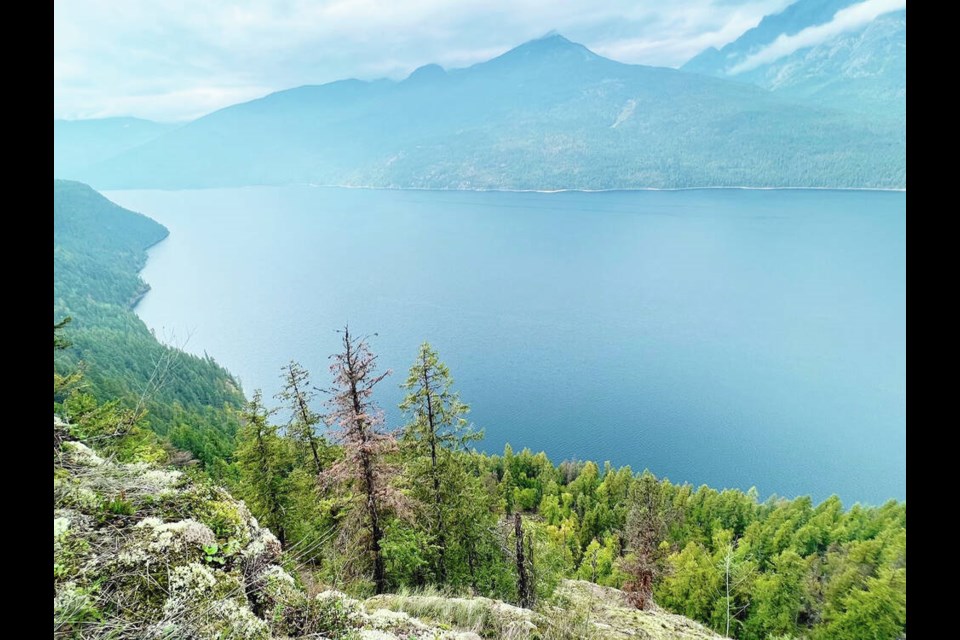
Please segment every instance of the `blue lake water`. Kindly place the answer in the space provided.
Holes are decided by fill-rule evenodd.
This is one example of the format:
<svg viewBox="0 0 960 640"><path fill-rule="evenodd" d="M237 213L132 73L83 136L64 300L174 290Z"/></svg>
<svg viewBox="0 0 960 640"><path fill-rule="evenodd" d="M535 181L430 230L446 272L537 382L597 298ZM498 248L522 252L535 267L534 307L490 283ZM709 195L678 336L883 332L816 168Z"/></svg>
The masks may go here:
<svg viewBox="0 0 960 640"><path fill-rule="evenodd" d="M487 431L483 449L499 453L505 444L546 451L554 462L575 457L649 469L661 477L718 487L758 488L761 496L810 494L818 500L836 492L847 504L905 498L906 369L905 342L905 193L717 190L545 194L360 190L301 187L259 187L192 191L117 191L105 195L168 226L172 235L152 250L143 277L153 288L136 310L157 335L199 354L208 353L237 375L248 393L260 386L267 398L279 390L279 368L293 357L308 367L317 385L328 386L328 356L339 348L335 330L347 322L356 333L378 333L370 341L383 366L395 370L381 385L380 400L392 425L399 425L400 384L422 340L431 341L450 368L475 424Z"/></svg>

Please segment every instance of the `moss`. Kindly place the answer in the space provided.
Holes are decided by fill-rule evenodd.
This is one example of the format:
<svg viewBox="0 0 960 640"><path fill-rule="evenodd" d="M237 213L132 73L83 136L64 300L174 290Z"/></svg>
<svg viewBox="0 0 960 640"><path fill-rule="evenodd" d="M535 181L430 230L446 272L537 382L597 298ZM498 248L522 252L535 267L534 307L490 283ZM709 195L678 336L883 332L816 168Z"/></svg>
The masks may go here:
<svg viewBox="0 0 960 640"><path fill-rule="evenodd" d="M82 587L72 582L68 582L61 585L56 589L54 600L54 631L56 636L69 637L82 629L83 625L103 620L103 614L96 605L95 594L94 590Z"/></svg>
<svg viewBox="0 0 960 640"><path fill-rule="evenodd" d="M310 598L301 593L289 601L277 605L272 616L274 632L292 637L315 636L340 638L361 627L363 623L359 610L354 601L339 596L327 597L323 594Z"/></svg>
<svg viewBox="0 0 960 640"><path fill-rule="evenodd" d="M81 567L90 551L90 545L80 532L71 528L71 519L67 517L54 517L54 547L53 551L54 567L54 582L56 583L73 579L79 572Z"/></svg>
<svg viewBox="0 0 960 640"><path fill-rule="evenodd" d="M194 516L201 522L210 527L217 539L221 541L227 541L232 540L241 545L249 543L250 535L246 516L237 504L226 501L221 495L216 499L203 501L194 511Z"/></svg>

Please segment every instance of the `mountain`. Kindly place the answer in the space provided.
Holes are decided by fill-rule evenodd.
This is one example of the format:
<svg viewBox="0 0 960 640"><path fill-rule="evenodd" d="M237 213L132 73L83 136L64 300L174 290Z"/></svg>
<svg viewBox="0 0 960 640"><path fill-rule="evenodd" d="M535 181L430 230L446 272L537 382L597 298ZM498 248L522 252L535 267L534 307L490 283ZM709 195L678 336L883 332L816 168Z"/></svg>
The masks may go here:
<svg viewBox="0 0 960 640"><path fill-rule="evenodd" d="M780 36L792 36L807 28L828 23L837 12L855 3L859 0L799 0L785 7L781 12L764 16L758 25L748 30L735 40L719 49L709 47L682 66L682 70L713 75L724 73L726 68L744 59L747 55L773 43Z"/></svg>
<svg viewBox="0 0 960 640"><path fill-rule="evenodd" d="M759 25L719 50L710 48L683 65L682 70L752 83L785 97L817 105L843 109L893 121L904 121L906 104L906 10L883 13L862 25L841 31L834 25L846 21L836 12L858 10L850 0L799 0L780 13L765 17ZM750 59L781 38L794 36L804 31L810 44L777 58L758 64L762 58ZM827 37L816 36L817 31L834 34Z"/></svg>
<svg viewBox="0 0 960 640"><path fill-rule="evenodd" d="M222 109L84 170L83 179L100 188L185 188L295 183L469 189L525 189L738 186L899 187L906 185L904 125L794 103L770 91L744 83L671 69L619 63L598 55L558 34L528 42L491 60L462 69L445 70L435 65L423 66L401 82L347 80L277 92L260 99Z"/></svg>
<svg viewBox="0 0 960 640"><path fill-rule="evenodd" d="M54 120L54 178L76 178L84 168L154 139L178 125L160 123L136 118L123 117L117 118L78 120Z"/></svg>

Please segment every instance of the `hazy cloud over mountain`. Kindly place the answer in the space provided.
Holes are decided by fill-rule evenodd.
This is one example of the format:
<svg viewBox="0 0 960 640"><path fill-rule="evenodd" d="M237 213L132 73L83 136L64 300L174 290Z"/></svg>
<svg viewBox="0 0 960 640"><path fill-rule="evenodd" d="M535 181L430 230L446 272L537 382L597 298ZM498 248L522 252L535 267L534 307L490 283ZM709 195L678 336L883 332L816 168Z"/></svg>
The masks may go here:
<svg viewBox="0 0 960 640"><path fill-rule="evenodd" d="M611 0L605 3L534 0L407 0L400 2L370 0L251 0L162 1L58 0L54 4L54 117L69 118L128 115L165 120L189 119L227 105L292 86L322 83L346 77L403 77L418 66L434 61L448 67L464 66L486 59L554 29L606 56L627 62L677 67L705 47L726 45L767 14L783 9L790 0Z"/></svg>
<svg viewBox="0 0 960 640"><path fill-rule="evenodd" d="M730 69L730 75L742 73L779 59L801 49L818 45L842 33L860 28L874 20L877 16L906 8L906 0L867 0L839 10L830 22L809 27L793 35L782 35L769 45L744 60Z"/></svg>

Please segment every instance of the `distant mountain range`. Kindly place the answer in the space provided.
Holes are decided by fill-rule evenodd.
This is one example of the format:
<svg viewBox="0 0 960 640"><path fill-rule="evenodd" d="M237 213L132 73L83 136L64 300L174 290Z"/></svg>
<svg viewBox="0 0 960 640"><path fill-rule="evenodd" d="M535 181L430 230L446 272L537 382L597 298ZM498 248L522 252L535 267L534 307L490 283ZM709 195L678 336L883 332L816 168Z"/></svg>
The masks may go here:
<svg viewBox="0 0 960 640"><path fill-rule="evenodd" d="M78 175L86 168L150 141L177 126L137 118L119 117L117 118L91 119L74 121L54 119L54 177Z"/></svg>
<svg viewBox="0 0 960 640"><path fill-rule="evenodd" d="M804 0L769 18L723 49L703 52L680 70L618 63L556 34L530 41L493 59L467 68L446 70L436 65L422 66L401 82L348 80L281 91L253 101L225 108L80 168L75 164L62 176L84 180L99 188L184 188L301 183L362 186L473 189L593 189L708 186L905 187L906 181L905 144L905 11L883 14L861 29L840 34L748 70L730 73L745 60L781 37L827 22L850 2ZM55 141L55 154L68 152L71 142Z"/></svg>

